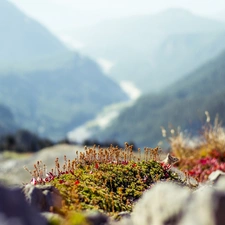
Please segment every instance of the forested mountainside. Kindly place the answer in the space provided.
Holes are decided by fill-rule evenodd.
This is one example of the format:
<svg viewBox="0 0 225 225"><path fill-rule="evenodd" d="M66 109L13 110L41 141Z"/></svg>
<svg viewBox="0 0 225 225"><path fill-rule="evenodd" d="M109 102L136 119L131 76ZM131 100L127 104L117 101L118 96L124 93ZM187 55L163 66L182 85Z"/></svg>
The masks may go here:
<svg viewBox="0 0 225 225"><path fill-rule="evenodd" d="M125 141L132 141L139 146L155 146L159 141L163 140L160 127L164 127L166 129L176 128L180 126L182 130L186 130L194 134L197 134L205 122L205 111L208 111L213 121L217 113L223 121L225 113L225 91L224 87L225 81L225 51L222 54L197 69L169 87L159 94L151 94L145 95L138 99L134 105L124 110L119 116L109 127L98 134L94 137L99 137L103 140L116 140L122 143Z"/></svg>

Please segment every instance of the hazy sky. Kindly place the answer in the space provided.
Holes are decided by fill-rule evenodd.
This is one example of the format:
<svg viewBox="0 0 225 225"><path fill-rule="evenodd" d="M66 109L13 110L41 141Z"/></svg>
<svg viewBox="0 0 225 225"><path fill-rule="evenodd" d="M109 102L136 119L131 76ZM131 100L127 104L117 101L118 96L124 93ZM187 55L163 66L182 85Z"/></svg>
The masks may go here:
<svg viewBox="0 0 225 225"><path fill-rule="evenodd" d="M152 14L172 7L189 9L191 11L198 14L205 15L215 14L225 10L225 0L9 0L18 6L29 15L43 23L53 31L59 31L63 29L68 29L73 27L91 24L95 23L103 19L109 18L120 17L143 14Z"/></svg>

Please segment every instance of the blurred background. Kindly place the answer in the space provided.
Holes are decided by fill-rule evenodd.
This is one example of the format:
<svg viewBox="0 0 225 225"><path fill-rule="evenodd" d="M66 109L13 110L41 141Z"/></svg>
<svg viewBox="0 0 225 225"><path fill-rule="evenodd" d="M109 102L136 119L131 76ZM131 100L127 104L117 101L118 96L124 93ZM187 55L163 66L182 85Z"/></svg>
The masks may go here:
<svg viewBox="0 0 225 225"><path fill-rule="evenodd" d="M122 146L125 141L140 147L154 147L163 142L161 129L172 130L178 128L197 136L206 120L205 111L209 112L211 119L218 115L223 121L225 113L225 0L162 0L156 1L148 0L4 0L0 1L0 150L11 150L19 152L37 151L41 148L63 142L80 144L103 143L115 143Z"/></svg>

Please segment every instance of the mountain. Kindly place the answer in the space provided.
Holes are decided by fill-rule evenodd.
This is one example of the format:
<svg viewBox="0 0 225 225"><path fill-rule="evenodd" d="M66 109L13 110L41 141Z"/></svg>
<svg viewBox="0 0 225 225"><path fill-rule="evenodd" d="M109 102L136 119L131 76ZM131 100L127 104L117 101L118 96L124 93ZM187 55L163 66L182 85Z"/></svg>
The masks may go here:
<svg viewBox="0 0 225 225"><path fill-rule="evenodd" d="M197 16L185 10L179 9L172 9L153 15L138 16L121 19L110 20L102 22L90 27L82 28L66 32L77 41L83 43L84 47L79 50L87 54L100 61L107 60L111 65L111 69L108 75L120 82L124 80L132 81L138 88L144 92L155 92L162 89L172 83L185 74L192 71L203 63L219 54L225 47L224 36L225 38L225 24L214 20Z"/></svg>
<svg viewBox="0 0 225 225"><path fill-rule="evenodd" d="M41 65L45 60L49 60L52 58L62 58L68 53L68 49L50 32L46 28L36 21L27 16L10 2L6 0L0 0L0 31L1 29L0 42L1 47L0 56L0 69L7 69L9 66L12 71L12 65L14 69L27 67L27 63L31 67L36 67Z"/></svg>
<svg viewBox="0 0 225 225"><path fill-rule="evenodd" d="M211 118L214 118L218 114L222 120L225 113L225 91L224 87L225 81L225 52L219 55L219 56L205 64L172 85L159 94L151 94L145 95L138 99L134 105L124 110L117 119L115 119L111 125L104 130L96 134L94 138L98 138L102 140L100 141L109 140L119 141L122 145L125 141L131 141L140 146L145 146L154 147L159 141L163 140L160 127L168 129L176 128L180 126L182 130L186 130L195 134L197 133L205 122L205 110L210 113Z"/></svg>
<svg viewBox="0 0 225 225"><path fill-rule="evenodd" d="M16 126L16 125L12 112L5 106L1 104L0 105L0 119L1 117L0 124L0 135L8 133L15 131L17 127Z"/></svg>
<svg viewBox="0 0 225 225"><path fill-rule="evenodd" d="M26 16L9 2L0 0L0 27L2 31L0 38L0 61L3 65L0 65L0 103L6 106L12 114L16 124L20 128L27 129L39 134L41 136L56 140L64 138L69 131L75 127L94 117L104 106L121 101L127 100L128 98L118 85L103 73L97 63L89 58L69 50L54 36L44 27L32 19Z"/></svg>

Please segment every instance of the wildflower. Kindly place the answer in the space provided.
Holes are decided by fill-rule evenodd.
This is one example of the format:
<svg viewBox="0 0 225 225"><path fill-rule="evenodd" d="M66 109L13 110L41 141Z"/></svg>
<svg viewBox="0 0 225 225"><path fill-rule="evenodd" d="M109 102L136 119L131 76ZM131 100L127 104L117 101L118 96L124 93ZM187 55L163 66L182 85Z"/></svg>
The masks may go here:
<svg viewBox="0 0 225 225"><path fill-rule="evenodd" d="M47 177L42 180L45 182L45 183L50 181L51 180Z"/></svg>
<svg viewBox="0 0 225 225"><path fill-rule="evenodd" d="M165 170L169 170L171 167L171 165L169 164L167 164L163 162L160 163L163 169Z"/></svg>
<svg viewBox="0 0 225 225"><path fill-rule="evenodd" d="M74 184L77 185L80 183L79 180L76 180Z"/></svg>
<svg viewBox="0 0 225 225"><path fill-rule="evenodd" d="M42 183L43 181L43 179L39 177L37 179L37 183Z"/></svg>
<svg viewBox="0 0 225 225"><path fill-rule="evenodd" d="M37 180L34 178L31 179L31 184L36 185L37 184Z"/></svg>

